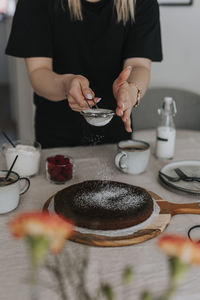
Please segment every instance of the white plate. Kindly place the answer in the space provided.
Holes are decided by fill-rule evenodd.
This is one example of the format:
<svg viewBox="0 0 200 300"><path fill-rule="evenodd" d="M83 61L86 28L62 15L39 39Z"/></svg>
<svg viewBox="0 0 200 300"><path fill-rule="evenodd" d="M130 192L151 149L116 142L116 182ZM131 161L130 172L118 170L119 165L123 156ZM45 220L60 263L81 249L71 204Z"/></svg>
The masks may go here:
<svg viewBox="0 0 200 300"><path fill-rule="evenodd" d="M176 168L180 168L186 175L191 176L200 177L200 160L189 160L185 161L178 161L170 163L164 166L160 171L163 173L172 177L177 177L177 175L174 170ZM182 181L182 180L175 182L170 181L165 177L160 174L159 176L161 180L169 186L174 188L178 190L184 191L190 193L200 194L200 182L195 181L191 182Z"/></svg>

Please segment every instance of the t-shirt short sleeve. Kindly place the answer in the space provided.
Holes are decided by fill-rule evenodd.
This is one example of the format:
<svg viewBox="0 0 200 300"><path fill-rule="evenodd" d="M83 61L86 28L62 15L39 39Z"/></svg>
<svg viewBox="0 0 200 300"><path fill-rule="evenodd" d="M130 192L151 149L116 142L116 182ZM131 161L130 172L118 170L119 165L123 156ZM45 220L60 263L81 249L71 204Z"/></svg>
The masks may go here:
<svg viewBox="0 0 200 300"><path fill-rule="evenodd" d="M6 50L6 54L18 57L52 57L52 44L51 25L50 18L48 12L48 0L18 0L11 31Z"/></svg>
<svg viewBox="0 0 200 300"><path fill-rule="evenodd" d="M157 1L158 0L137 0L135 10L135 18L134 22L128 24L127 33L124 49L124 59L128 58L137 57L147 58L153 61L161 61L162 59L161 31L160 28L159 7Z"/></svg>

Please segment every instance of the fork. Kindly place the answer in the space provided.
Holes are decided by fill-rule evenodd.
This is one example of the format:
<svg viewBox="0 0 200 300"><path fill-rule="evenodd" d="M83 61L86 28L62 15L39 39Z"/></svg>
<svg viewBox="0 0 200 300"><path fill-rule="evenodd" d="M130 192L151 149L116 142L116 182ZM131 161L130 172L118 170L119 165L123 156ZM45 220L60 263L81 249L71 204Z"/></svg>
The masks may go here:
<svg viewBox="0 0 200 300"><path fill-rule="evenodd" d="M173 182L177 182L181 180L182 179L178 176L179 177L173 177L163 173L160 171L159 170L159 175L163 176L164 177L170 181Z"/></svg>
<svg viewBox="0 0 200 300"><path fill-rule="evenodd" d="M200 182L200 177L187 176L180 168L175 168L174 170L181 180L190 182L195 181Z"/></svg>

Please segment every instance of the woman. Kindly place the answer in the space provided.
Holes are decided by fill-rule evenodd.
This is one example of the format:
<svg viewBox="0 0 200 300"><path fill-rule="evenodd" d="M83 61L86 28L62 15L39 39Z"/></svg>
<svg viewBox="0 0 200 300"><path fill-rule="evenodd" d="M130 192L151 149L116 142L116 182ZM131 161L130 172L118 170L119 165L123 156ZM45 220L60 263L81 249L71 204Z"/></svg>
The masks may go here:
<svg viewBox="0 0 200 300"><path fill-rule="evenodd" d="M92 143L112 143L131 138L131 116L132 108L137 105L147 88L150 77L151 61L162 61L159 15L159 10L157 0L129 0L19 0L13 22L12 29L6 50L7 54L25 58L29 76L34 92L34 102L36 107L35 120L36 139L41 143L43 148L54 147L84 145ZM116 110L116 115L109 124L103 127L95 127L87 124L79 112L88 108L87 99L90 105L94 107L94 102L98 102L98 107Z"/></svg>

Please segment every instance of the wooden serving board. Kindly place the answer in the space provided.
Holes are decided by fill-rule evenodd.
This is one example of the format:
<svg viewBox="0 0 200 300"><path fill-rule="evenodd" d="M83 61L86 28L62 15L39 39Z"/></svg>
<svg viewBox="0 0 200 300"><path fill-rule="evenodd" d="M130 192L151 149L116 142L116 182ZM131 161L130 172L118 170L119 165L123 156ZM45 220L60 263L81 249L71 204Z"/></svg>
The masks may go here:
<svg viewBox="0 0 200 300"><path fill-rule="evenodd" d="M71 241L92 246L105 247L116 247L132 245L136 244L141 243L155 237L164 231L169 224L172 216L179 214L200 214L200 203L176 204L168 202L164 200L159 196L149 190L149 194L155 199L157 203L160 207L160 212L158 216L153 220L153 222L146 227L130 235L119 237L111 237L94 234L86 234L75 231L74 235L70 239ZM55 194L48 199L43 208L44 211L48 211L49 205Z"/></svg>

